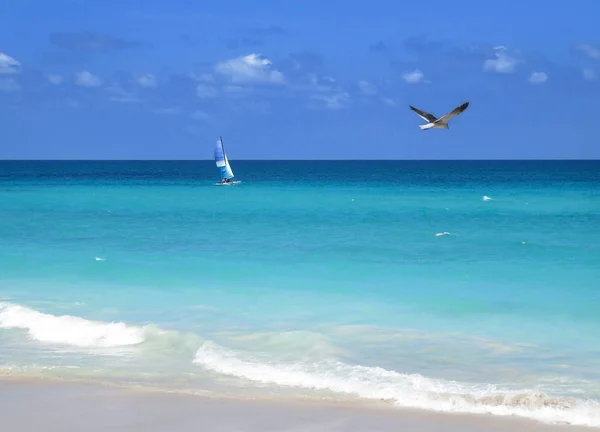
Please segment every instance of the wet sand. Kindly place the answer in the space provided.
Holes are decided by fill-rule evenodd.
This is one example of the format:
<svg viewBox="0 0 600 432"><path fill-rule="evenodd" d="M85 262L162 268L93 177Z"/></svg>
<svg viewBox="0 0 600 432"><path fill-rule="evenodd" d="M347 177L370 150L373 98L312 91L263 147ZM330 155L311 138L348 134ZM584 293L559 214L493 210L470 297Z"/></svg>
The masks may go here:
<svg viewBox="0 0 600 432"><path fill-rule="evenodd" d="M598 429L571 426L542 424L527 420L486 415L456 415L397 409L388 407L339 404L316 402L262 401L221 399L190 395L143 391L88 384L49 380L0 379L0 430L4 432L44 431L49 432L143 431L148 432L200 432L209 431L232 432L323 432L327 431L384 432L412 431L427 432L531 431L542 432L590 432Z"/></svg>

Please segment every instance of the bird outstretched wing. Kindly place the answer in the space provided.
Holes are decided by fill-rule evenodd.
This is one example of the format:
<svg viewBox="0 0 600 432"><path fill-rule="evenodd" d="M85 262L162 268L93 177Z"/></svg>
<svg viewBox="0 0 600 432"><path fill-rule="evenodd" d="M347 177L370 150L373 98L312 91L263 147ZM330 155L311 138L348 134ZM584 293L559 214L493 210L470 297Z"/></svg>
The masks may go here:
<svg viewBox="0 0 600 432"><path fill-rule="evenodd" d="M461 105L457 107L453 110L447 114L441 117L439 120L443 121L447 121L453 117L454 117L458 115L468 108L469 102L466 102Z"/></svg>
<svg viewBox="0 0 600 432"><path fill-rule="evenodd" d="M418 115L426 121L430 122L431 123L436 121L438 119L433 115L431 114L418 109L414 107L409 105L410 109L412 110Z"/></svg>

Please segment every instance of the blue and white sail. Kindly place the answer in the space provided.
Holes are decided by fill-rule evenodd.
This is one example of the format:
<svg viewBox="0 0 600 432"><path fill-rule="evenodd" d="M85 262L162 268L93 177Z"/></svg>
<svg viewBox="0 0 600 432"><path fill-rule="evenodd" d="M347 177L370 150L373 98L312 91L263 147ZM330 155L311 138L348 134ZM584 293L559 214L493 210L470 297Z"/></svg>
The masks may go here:
<svg viewBox="0 0 600 432"><path fill-rule="evenodd" d="M234 177L234 175L229 164L223 145L222 138L220 137L216 144L214 152L216 166L218 168L221 180L226 179L230 179Z"/></svg>

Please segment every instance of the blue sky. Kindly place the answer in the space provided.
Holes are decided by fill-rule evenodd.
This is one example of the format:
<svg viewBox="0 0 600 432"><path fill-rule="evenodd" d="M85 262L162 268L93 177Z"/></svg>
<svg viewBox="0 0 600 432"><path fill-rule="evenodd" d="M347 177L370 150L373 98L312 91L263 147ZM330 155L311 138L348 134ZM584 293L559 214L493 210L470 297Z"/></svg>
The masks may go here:
<svg viewBox="0 0 600 432"><path fill-rule="evenodd" d="M0 1L0 159L210 159L215 141L222 134L230 159L447 159L600 158L600 131L595 120L600 98L600 4L597 0L504 2L458 1L437 3L430 11L423 2L328 0L222 0L184 1L72 0ZM467 99L472 103L465 112L451 121L449 130L420 131L422 120L409 110L409 103L440 116Z"/></svg>

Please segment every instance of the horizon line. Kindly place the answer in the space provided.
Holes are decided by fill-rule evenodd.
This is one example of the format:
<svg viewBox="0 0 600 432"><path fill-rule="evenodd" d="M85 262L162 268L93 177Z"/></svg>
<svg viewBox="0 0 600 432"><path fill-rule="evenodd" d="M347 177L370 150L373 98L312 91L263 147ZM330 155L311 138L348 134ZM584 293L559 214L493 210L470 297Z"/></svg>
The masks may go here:
<svg viewBox="0 0 600 432"><path fill-rule="evenodd" d="M515 159L505 158L483 159L359 159L361 158L353 159L235 159L227 158L232 162L333 162L503 162L520 162L569 161L600 161L600 158L584 158L580 159L576 158L523 158ZM0 163L5 162L214 162L213 158L205 159L0 159Z"/></svg>

